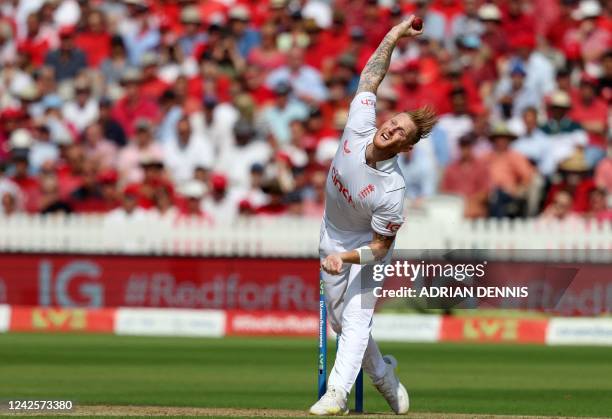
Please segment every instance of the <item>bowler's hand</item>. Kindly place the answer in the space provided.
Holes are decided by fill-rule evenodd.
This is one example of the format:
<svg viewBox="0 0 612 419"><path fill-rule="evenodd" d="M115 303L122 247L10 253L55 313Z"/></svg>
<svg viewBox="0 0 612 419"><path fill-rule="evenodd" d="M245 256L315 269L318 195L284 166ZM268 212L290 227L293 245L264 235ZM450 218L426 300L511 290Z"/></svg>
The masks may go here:
<svg viewBox="0 0 612 419"><path fill-rule="evenodd" d="M334 275L338 275L342 268L343 262L341 257L337 254L333 254L326 257L321 263L321 268L327 273Z"/></svg>
<svg viewBox="0 0 612 419"><path fill-rule="evenodd" d="M412 27L412 23L415 18L415 15L411 15L409 18L403 21L392 28L391 31L395 31L399 39L400 37L408 36L412 37L417 36L423 33L423 28L420 30L416 30Z"/></svg>

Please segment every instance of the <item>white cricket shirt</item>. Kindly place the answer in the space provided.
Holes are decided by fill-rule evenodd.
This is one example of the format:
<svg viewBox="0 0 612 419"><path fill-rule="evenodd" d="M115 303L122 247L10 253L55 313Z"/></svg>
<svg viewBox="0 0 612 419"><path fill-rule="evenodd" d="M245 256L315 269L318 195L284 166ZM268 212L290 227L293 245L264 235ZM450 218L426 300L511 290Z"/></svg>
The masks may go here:
<svg viewBox="0 0 612 419"><path fill-rule="evenodd" d="M403 207L405 188L405 183L397 161L397 156L386 161L377 163L377 170L366 164L365 154L366 146L371 143L376 132L376 96L369 92L363 92L356 95L351 104L347 123L339 146L331 165L326 184L326 204L322 227L329 233L333 231L333 239L337 247L344 247L350 251L349 245L354 245L356 237L364 237L373 230L382 235L394 236L403 223Z"/></svg>

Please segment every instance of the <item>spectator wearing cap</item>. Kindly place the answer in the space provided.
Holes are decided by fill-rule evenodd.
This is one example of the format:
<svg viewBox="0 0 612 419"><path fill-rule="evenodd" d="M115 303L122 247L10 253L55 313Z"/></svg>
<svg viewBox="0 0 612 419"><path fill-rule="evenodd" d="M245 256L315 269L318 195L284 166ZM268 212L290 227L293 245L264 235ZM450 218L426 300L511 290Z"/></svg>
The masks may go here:
<svg viewBox="0 0 612 419"><path fill-rule="evenodd" d="M601 151L600 155L603 157L606 146L606 135L608 131L608 118L609 108L608 104L598 96L598 80L585 73L581 79L577 97L572 103L572 107L568 117L580 124L584 130L588 133L590 145L599 148Z"/></svg>
<svg viewBox="0 0 612 419"><path fill-rule="evenodd" d="M163 159L163 150L154 140L152 130L152 122L146 119L140 118L135 123L136 132L132 141L119 152L117 166L121 178L124 182L131 183L136 183L142 181L143 177L143 171L140 162L146 158L152 156L159 159Z"/></svg>
<svg viewBox="0 0 612 419"><path fill-rule="evenodd" d="M483 3L478 9L478 16L483 25L484 29L480 37L484 45L487 46L492 53L497 58L505 55L508 51L508 40L502 26L502 15L498 6L494 3Z"/></svg>
<svg viewBox="0 0 612 419"><path fill-rule="evenodd" d="M461 196L464 200L464 216L468 218L475 218L486 217L488 213L487 202L490 188L489 179L489 168L487 164L483 159L476 157L474 150L474 146L476 139L473 134L467 134L459 138L459 158L450 163L445 169L440 186L440 192L443 193Z"/></svg>
<svg viewBox="0 0 612 419"><path fill-rule="evenodd" d="M250 14L249 10L246 6L238 4L234 6L230 9L228 14L230 31L235 38L236 36L236 45L240 54L243 58L247 58L251 50L260 43L261 40L259 32L249 27L250 19Z"/></svg>
<svg viewBox="0 0 612 419"><path fill-rule="evenodd" d="M509 119L520 117L527 107L533 107L537 109L540 106L542 99L534 89L528 87L525 82L527 74L524 67L520 62L515 62L510 70L509 77L502 78L496 87L494 96L496 104L495 112L499 119L508 121Z"/></svg>
<svg viewBox="0 0 612 419"><path fill-rule="evenodd" d="M260 115L261 124L271 134L276 142L280 144L287 144L290 140L290 132L289 125L292 120L297 119L305 120L308 115L308 109L306 105L300 101L289 99L291 89L290 85L284 82L281 82L274 86L275 99L274 103L263 109Z"/></svg>
<svg viewBox="0 0 612 419"><path fill-rule="evenodd" d="M580 125L569 117L569 113L572 105L569 95L565 91L557 90L550 95L548 99L548 119L540 128L543 132L549 136L553 145L550 157L555 166L571 156L580 148L586 147L588 143L588 138L587 134Z"/></svg>
<svg viewBox="0 0 612 419"><path fill-rule="evenodd" d="M154 206L151 212L159 221L173 223L177 219L179 212L174 203L174 195L172 190L167 187L160 187L155 189L153 197Z"/></svg>
<svg viewBox="0 0 612 419"><path fill-rule="evenodd" d="M131 185L123 189L120 201L120 207L114 209L106 214L105 219L105 224L109 227L117 227L119 228L126 223L136 221L146 221L149 217L148 212L138 206L138 199L139 193L137 185Z"/></svg>
<svg viewBox="0 0 612 419"><path fill-rule="evenodd" d="M74 42L75 29L72 27L65 27L60 29L59 35L60 37L60 43L59 48L51 51L45 56L45 64L53 68L56 80L62 81L76 77L81 71L87 67L86 54L81 49L77 48Z"/></svg>
<svg viewBox="0 0 612 419"><path fill-rule="evenodd" d="M213 173L210 180L210 193L204 199L202 203L202 207L205 212L212 217L215 222L228 223L234 221L238 215L239 205L242 195L236 188L229 188L227 176L219 173Z"/></svg>
<svg viewBox="0 0 612 419"><path fill-rule="evenodd" d="M490 215L497 218L522 216L526 211L527 197L535 172L528 160L523 155L511 149L511 143L518 137L508 129L506 125L500 123L493 127L489 137L494 149L485 157L489 170L489 176L492 193L490 197Z"/></svg>
<svg viewBox="0 0 612 419"><path fill-rule="evenodd" d="M86 158L95 162L97 166L102 170L107 170L112 168L115 166L118 154L116 144L105 138L101 123L99 122L94 122L84 129L82 140Z"/></svg>
<svg viewBox="0 0 612 419"><path fill-rule="evenodd" d="M193 55L197 48L201 45L205 43L207 39L206 34L202 29L202 18L200 12L196 6L187 6L181 11L180 18L184 31L177 41L178 46L186 57Z"/></svg>
<svg viewBox="0 0 612 419"><path fill-rule="evenodd" d="M193 178L196 167L211 167L214 159L213 149L209 140L205 137L194 132L188 117L183 117L178 121L176 136L165 144L163 153L164 163L175 184L179 185Z"/></svg>
<svg viewBox="0 0 612 419"><path fill-rule="evenodd" d="M214 167L216 171L227 175L231 184L243 189L249 188L250 182L250 169L256 163L264 165L269 161L272 155L272 151L268 142L264 141L257 137L257 132L252 123L244 119L240 119L234 124L233 133L235 140L235 146L221 154Z"/></svg>
<svg viewBox="0 0 612 419"><path fill-rule="evenodd" d="M142 80L140 71L134 69L130 69L124 73L122 80L124 91L123 97L116 102L113 108L112 116L121 126L125 132L128 138L133 136L135 132L135 122L142 119L146 119L150 121L156 121L159 117L159 107L154 101L140 94L140 88Z"/></svg>
<svg viewBox="0 0 612 419"><path fill-rule="evenodd" d="M290 85L295 96L303 100L310 102L320 102L326 100L328 93L320 73L314 68L304 64L304 51L300 48L294 48L288 52L287 65L273 71L267 78L266 83L269 87L274 88L282 83L286 83Z"/></svg>
<svg viewBox="0 0 612 419"><path fill-rule="evenodd" d="M210 216L202 209L202 199L206 192L206 187L200 182L196 180L191 180L179 187L179 192L183 200L182 204L180 207L180 212L179 219L190 222L192 221L212 223Z"/></svg>
<svg viewBox="0 0 612 419"><path fill-rule="evenodd" d="M78 32L75 39L75 45L82 50L87 52L87 61L89 66L97 69L110 54L111 50L111 35L108 29L108 24L104 12L99 9L93 9L88 11L85 17L85 26L82 31Z"/></svg>
<svg viewBox="0 0 612 419"><path fill-rule="evenodd" d="M84 129L98 118L99 112L99 107L98 100L91 95L91 89L88 83L84 80L79 80L75 85L75 96L73 100L67 102L63 105L62 112L64 119L75 127L80 134Z"/></svg>

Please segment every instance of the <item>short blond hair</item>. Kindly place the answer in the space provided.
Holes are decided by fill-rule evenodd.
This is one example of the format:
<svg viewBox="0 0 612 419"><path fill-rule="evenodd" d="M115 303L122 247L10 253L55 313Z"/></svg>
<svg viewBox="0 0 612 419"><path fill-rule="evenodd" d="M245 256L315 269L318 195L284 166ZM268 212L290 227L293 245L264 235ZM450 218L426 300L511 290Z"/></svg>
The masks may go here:
<svg viewBox="0 0 612 419"><path fill-rule="evenodd" d="M429 135L434 127L438 120L438 117L435 111L431 106L428 105L421 108L414 110L404 112L409 115L416 127L413 144L417 143L423 138Z"/></svg>

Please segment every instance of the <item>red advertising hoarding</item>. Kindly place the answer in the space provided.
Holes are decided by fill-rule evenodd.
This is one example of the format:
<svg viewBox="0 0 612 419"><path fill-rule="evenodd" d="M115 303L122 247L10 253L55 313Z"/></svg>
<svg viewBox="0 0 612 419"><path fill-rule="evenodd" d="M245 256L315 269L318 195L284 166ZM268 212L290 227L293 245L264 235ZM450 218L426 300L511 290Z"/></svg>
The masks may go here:
<svg viewBox="0 0 612 419"><path fill-rule="evenodd" d="M296 312L312 312L318 310L319 270L317 259L295 259L195 258L140 256L114 256L0 255L0 303L24 306L63 307L158 307L232 309L249 311L258 310L276 310Z"/></svg>

